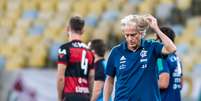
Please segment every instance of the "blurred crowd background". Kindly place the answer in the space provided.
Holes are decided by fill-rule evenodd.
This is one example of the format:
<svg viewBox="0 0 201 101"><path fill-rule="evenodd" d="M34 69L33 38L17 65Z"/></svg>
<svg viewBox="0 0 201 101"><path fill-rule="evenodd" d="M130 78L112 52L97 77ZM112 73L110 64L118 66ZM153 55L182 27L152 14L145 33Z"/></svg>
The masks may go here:
<svg viewBox="0 0 201 101"><path fill-rule="evenodd" d="M1 74L0 83L0 101L15 101L16 95L21 91L26 84L29 90L26 89L26 94L21 94L21 96L29 96L36 98L32 100L24 100L27 101L55 101L56 97L56 84L55 75L56 71L57 51L58 48L62 43L67 42L67 38L66 27L68 19L73 15L79 15L83 16L86 22L85 31L83 37L83 41L86 43L92 39L97 38L103 39L107 45L109 51L113 45L114 46L123 40L120 28L120 19L129 14L145 14L149 13L157 17L158 21L161 26L167 25L174 29L177 35L176 41L177 51L183 63L184 81L184 87L182 91L182 96L185 101L201 101L199 98L201 95L201 0L0 0L0 76ZM150 30L147 34L148 38L153 38L153 34ZM33 88L31 92L29 88ZM37 96L41 96L45 95L40 98ZM43 81L40 84L39 81Z"/></svg>

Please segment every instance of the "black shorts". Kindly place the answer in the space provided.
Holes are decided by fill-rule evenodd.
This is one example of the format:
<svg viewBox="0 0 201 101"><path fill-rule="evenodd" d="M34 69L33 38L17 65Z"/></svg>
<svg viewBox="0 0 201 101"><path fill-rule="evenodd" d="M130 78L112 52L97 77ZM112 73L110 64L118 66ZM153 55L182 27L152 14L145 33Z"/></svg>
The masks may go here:
<svg viewBox="0 0 201 101"><path fill-rule="evenodd" d="M64 94L64 98L63 101L90 101L90 98L89 94L85 94L73 93L66 93L68 94Z"/></svg>

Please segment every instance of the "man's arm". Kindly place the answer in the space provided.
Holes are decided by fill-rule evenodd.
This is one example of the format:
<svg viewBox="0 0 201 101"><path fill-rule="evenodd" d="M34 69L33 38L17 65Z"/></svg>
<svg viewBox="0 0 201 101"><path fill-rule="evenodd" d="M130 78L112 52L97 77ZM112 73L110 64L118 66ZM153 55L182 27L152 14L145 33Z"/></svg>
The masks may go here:
<svg viewBox="0 0 201 101"><path fill-rule="evenodd" d="M98 98L101 92L103 87L104 87L104 81L96 80L98 81L94 81L94 83L92 95L91 101L96 101Z"/></svg>
<svg viewBox="0 0 201 101"><path fill-rule="evenodd" d="M57 89L58 97L58 101L62 101L62 97L64 86L65 73L66 65L64 64L58 64L57 73Z"/></svg>
<svg viewBox="0 0 201 101"><path fill-rule="evenodd" d="M105 80L104 65L101 63L102 64L98 63L100 64L96 65L95 69L94 67L95 71L94 82L92 95L91 100L91 101L95 101L99 99L98 98L100 95L103 89Z"/></svg>
<svg viewBox="0 0 201 101"><path fill-rule="evenodd" d="M161 39L163 44L164 44L164 47L162 49L162 53L164 54L168 54L176 51L176 47L175 44L170 40L172 39L170 39L162 32L158 26L158 24L156 18L152 17L154 16L149 15L148 17L147 15L147 21L149 25L156 33L160 38Z"/></svg>
<svg viewBox="0 0 201 101"><path fill-rule="evenodd" d="M159 77L158 84L160 89L164 89L168 88L170 76L169 77L169 73L164 72L160 74Z"/></svg>
<svg viewBox="0 0 201 101"><path fill-rule="evenodd" d="M106 80L104 86L104 90L103 95L104 99L103 97L104 101L109 101L111 94L113 90L114 78L108 75L107 74Z"/></svg>
<svg viewBox="0 0 201 101"><path fill-rule="evenodd" d="M90 69L89 74L89 87L90 95L92 95L92 92L94 80L94 71L95 73L94 69Z"/></svg>

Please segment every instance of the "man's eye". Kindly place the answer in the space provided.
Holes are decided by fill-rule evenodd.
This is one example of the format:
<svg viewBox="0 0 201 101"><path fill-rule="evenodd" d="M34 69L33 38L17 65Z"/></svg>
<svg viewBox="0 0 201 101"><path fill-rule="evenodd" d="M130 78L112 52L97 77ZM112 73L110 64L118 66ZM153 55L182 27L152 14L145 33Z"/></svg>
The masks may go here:
<svg viewBox="0 0 201 101"><path fill-rule="evenodd" d="M137 34L130 34L131 37L133 37Z"/></svg>
<svg viewBox="0 0 201 101"><path fill-rule="evenodd" d="M130 37L129 36L133 37L137 34L127 34L126 37Z"/></svg>

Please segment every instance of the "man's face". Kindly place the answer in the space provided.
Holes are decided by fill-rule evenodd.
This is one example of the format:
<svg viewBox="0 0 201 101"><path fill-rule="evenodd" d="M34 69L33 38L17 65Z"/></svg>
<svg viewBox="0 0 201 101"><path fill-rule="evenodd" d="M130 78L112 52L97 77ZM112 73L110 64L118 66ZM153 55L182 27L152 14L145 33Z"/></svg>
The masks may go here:
<svg viewBox="0 0 201 101"><path fill-rule="evenodd" d="M124 27L123 34L124 35L127 42L128 48L132 50L133 50L137 49L140 44L141 36L142 34L138 31L137 31L135 27L131 26L127 26L125 29Z"/></svg>

